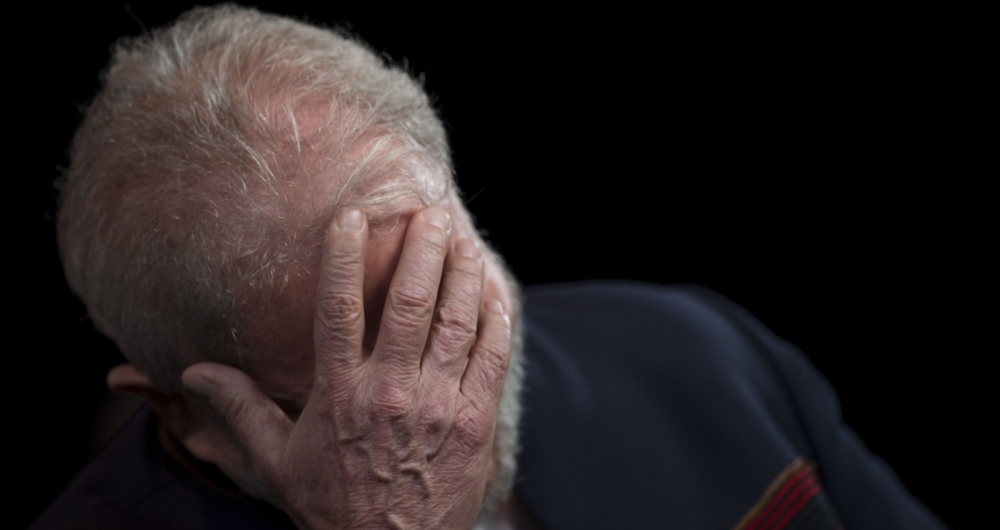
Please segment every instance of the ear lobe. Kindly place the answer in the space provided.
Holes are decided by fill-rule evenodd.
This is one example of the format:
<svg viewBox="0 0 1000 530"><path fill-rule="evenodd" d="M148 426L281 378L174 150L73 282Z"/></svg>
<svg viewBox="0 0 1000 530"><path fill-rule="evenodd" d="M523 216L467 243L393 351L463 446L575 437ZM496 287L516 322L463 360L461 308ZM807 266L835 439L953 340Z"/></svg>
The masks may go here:
<svg viewBox="0 0 1000 530"><path fill-rule="evenodd" d="M140 369L130 364L122 364L114 367L110 370L107 376L107 385L113 391L119 393L136 395L143 398L142 393L144 388L156 388L151 379Z"/></svg>
<svg viewBox="0 0 1000 530"><path fill-rule="evenodd" d="M183 439L201 428L201 421L192 411L185 397L181 394L164 390L158 387L149 376L136 366L129 364L122 364L111 369L106 378L108 387L116 393L129 394L139 397L160 417L179 439Z"/></svg>

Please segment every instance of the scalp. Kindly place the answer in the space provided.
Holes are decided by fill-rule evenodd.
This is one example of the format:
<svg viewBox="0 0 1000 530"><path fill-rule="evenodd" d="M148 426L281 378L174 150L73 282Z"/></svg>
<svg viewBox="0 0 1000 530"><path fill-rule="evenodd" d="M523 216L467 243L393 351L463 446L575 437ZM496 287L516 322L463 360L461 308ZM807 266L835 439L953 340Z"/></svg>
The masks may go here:
<svg viewBox="0 0 1000 530"><path fill-rule="evenodd" d="M102 88L90 106L72 144L70 166L62 182L58 227L60 248L69 284L83 299L97 325L120 345L127 357L165 387L177 387L180 369L203 358L240 365L242 355L253 350L253 338L245 323L254 314L266 314L296 274L306 274L331 215L346 204L362 205L388 220L401 203L438 203L451 185L451 166L444 130L419 83L357 42L335 32L233 6L194 9L170 26L117 45Z"/></svg>

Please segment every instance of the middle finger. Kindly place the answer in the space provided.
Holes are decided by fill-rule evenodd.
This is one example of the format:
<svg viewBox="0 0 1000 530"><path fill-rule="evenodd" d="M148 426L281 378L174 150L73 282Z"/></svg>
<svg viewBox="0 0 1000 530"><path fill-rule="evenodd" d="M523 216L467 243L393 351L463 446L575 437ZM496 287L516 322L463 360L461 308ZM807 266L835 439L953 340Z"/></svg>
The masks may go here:
<svg viewBox="0 0 1000 530"><path fill-rule="evenodd" d="M439 208L429 208L416 214L408 226L399 262L390 284L378 336L370 361L375 364L376 371L401 383L414 381L419 374L421 360L431 323L444 263L449 246L451 230L451 219L447 212Z"/></svg>

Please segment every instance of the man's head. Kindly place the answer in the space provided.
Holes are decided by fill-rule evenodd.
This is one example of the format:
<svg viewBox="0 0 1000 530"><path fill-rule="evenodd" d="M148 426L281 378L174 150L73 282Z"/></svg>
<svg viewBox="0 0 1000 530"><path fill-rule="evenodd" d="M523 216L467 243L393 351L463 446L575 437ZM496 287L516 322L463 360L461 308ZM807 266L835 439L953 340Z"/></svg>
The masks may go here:
<svg viewBox="0 0 1000 530"><path fill-rule="evenodd" d="M128 377L110 378L116 388L145 387L144 395L181 395L180 373L192 363L209 360L242 368L293 415L302 405L312 380L312 317L323 236L334 214L349 206L365 211L371 226L364 286L368 345L372 341L410 216L431 204L450 211L457 235L478 237L453 185L450 155L444 131L421 87L405 72L389 66L364 46L333 32L248 10L229 6L191 11L172 26L145 37L122 42L115 51L104 87L95 99L73 141L70 168L65 178L58 223L60 249L70 286L82 297L99 328L115 340L144 383ZM502 469L494 489L507 489L512 478L520 369L515 356L502 401L495 443ZM489 255L484 288L516 312L516 288L495 256Z"/></svg>

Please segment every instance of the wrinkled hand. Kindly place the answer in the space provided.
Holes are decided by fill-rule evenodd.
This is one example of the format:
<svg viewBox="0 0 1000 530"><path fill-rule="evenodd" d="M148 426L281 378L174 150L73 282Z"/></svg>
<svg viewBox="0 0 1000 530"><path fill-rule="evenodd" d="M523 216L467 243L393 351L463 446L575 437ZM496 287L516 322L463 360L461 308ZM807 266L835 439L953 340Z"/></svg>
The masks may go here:
<svg viewBox="0 0 1000 530"><path fill-rule="evenodd" d="M483 255L471 239L451 242L451 222L444 210L433 208L416 213L407 229L402 254L391 282L375 347L369 354L363 350L364 325L363 282L368 231L366 218L356 210L343 211L329 229L324 246L314 327L315 379L307 404L294 423L244 372L220 364L201 363L188 368L181 379L189 389L208 398L243 444L260 479L301 528L472 528L481 505L491 462L493 432L510 353L510 321L500 301L482 300Z"/></svg>

